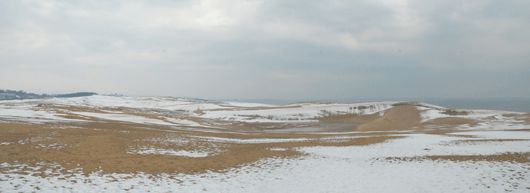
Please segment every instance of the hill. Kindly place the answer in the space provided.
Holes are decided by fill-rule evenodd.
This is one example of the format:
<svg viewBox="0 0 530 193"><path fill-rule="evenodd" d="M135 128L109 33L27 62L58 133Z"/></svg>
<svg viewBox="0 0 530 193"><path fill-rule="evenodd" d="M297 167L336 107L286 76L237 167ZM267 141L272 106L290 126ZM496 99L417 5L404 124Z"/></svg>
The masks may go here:
<svg viewBox="0 0 530 193"><path fill-rule="evenodd" d="M21 90L18 91L14 90L4 90L0 89L0 100L15 100L30 99L34 99L55 98L60 98L79 97L97 95L97 93L93 92L81 92L65 94L50 94L52 95L46 94L41 94L29 93L25 91Z"/></svg>

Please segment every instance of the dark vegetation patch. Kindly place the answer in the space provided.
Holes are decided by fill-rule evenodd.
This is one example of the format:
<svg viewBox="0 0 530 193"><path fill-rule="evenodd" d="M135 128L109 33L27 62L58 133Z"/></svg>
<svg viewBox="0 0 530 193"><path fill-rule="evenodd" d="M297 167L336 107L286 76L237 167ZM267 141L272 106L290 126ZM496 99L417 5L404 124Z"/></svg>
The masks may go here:
<svg viewBox="0 0 530 193"><path fill-rule="evenodd" d="M416 102L412 102L413 101L409 102L403 102L392 104L392 106L416 106L420 105Z"/></svg>
<svg viewBox="0 0 530 193"><path fill-rule="evenodd" d="M79 97L97 95L97 93L93 92L81 92L66 94L50 94L52 95L46 94L41 94L29 93L25 91L21 90L18 91L14 90L4 90L0 89L0 100L11 100L32 99L53 98L62 98Z"/></svg>
<svg viewBox="0 0 530 193"><path fill-rule="evenodd" d="M474 161L474 162L478 161L499 162L525 163L530 163L530 152L518 153L513 153L509 152L507 153L498 154L490 155L454 155L432 156L410 157L387 157L386 160L391 161L393 160L398 161L421 161L426 160L441 161L445 161L445 160L457 162L464 161ZM424 149L427 151L429 149Z"/></svg>
<svg viewBox="0 0 530 193"><path fill-rule="evenodd" d="M460 115L467 115L470 113L466 111L458 111L454 109L447 109L443 112L440 113L453 116Z"/></svg>

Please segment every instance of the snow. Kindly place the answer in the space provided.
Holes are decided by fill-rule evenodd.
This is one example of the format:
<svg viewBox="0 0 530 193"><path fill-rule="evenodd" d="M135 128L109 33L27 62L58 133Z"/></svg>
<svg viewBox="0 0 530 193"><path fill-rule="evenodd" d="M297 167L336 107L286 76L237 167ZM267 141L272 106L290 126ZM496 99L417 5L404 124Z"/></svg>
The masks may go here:
<svg viewBox="0 0 530 193"><path fill-rule="evenodd" d="M16 107L17 110L25 110L16 114L26 115L26 117L47 116L56 120L61 118L53 117L54 113L40 113L35 114L36 110L30 109L38 104L49 104L59 106L75 106L95 108L105 107L114 108L122 107L140 110L154 110L186 113L203 118L240 121L249 122L307 122L316 121L315 118L323 116L323 113L336 114L363 114L384 113L384 111L392 107L395 102L375 102L346 104L334 103L325 104L311 103L301 103L286 105L272 105L255 103L237 102L214 102L190 99L167 97L133 97L92 95L87 97L63 98L37 99L35 100L2 102L0 104L21 105L25 105L29 108ZM6 110L0 110L0 116L7 116L17 112L9 112ZM124 112L110 110L100 110L112 114L120 114ZM371 106L374 108L359 109L360 105L367 107ZM196 110L202 110L204 114L197 114ZM249 116L259 116L254 118L249 118ZM116 118L119 116L113 116L110 118ZM102 117L102 115L92 115Z"/></svg>
<svg viewBox="0 0 530 193"><path fill-rule="evenodd" d="M111 120L128 122L146 124L169 125L185 126L200 127L207 127L196 122L185 119L178 119L166 117L160 117L162 118L166 120L167 121L165 121L158 119L153 119L140 116L138 116L126 114L120 113L122 114L101 113L85 112L70 112L72 113L85 116Z"/></svg>
<svg viewBox="0 0 530 193"><path fill-rule="evenodd" d="M41 120L70 121L82 121L84 120L62 118L60 112L50 112L38 110L37 104L49 104L59 106L78 106L98 109L102 107L113 108L124 107L154 113L180 113L201 118L230 121L253 122L288 123L316 122L318 118L327 115L358 114L375 114L384 115L385 111L393 107L392 105L400 102L371 102L346 104L340 103L298 103L286 105L272 105L255 103L235 102L214 102L182 98L164 97L131 97L94 95L86 97L40 99L30 100L4 101L0 102L0 117L13 118L17 119L28 118ZM462 110L470 113L466 115L444 115L446 108L419 102L417 107L421 112L422 122L445 117L457 117L475 119L482 119L493 116L500 122L521 123L512 117L503 117L502 114L520 114L522 113L493 110ZM165 125L170 124L197 127L208 127L192 121L183 119L166 118L162 120L150 120L146 118L139 123L161 124ZM99 110L114 115L110 116L94 114L90 115L100 118L106 117L112 120L118 119L125 121L132 121L126 114L121 117L115 114L125 114L117 110ZM60 111L65 114L72 112ZM362 106L366 108L358 108Z"/></svg>
<svg viewBox="0 0 530 193"><path fill-rule="evenodd" d="M63 115L65 114L54 113L56 112L41 111L37 111L32 109L32 106L17 106L17 108L12 107L0 106L0 117L3 117L11 119L20 120L25 120L31 122L38 122L61 121L72 121L71 119L67 119L59 116L57 115ZM82 120L76 120L79 121L84 121Z"/></svg>
<svg viewBox="0 0 530 193"><path fill-rule="evenodd" d="M309 155L297 158L267 158L254 163L231 169L221 173L209 172L202 174L163 174L155 176L141 173L137 174L107 174L93 173L87 176L81 175L81 170L71 176L65 176L59 172L61 168L47 172L58 176L38 177L38 167L28 175L17 173L25 165L16 165L2 164L2 166L11 170L0 174L0 192L26 192L37 191L36 187L45 192L123 192L127 191L134 192L300 192L498 192L502 191L527 192L530 187L530 165L526 163L476 161L419 160L411 161L388 160L384 158L395 156L450 155L486 155L510 151L517 152L528 152L530 144L525 142L510 143L502 142L491 142L491 146L473 144L469 145L453 145L447 148L447 143L455 140L474 139L422 134L408 134L406 138L393 140L385 143L366 146L336 147L307 147L298 149ZM273 148L274 152L287 150L282 148Z"/></svg>
<svg viewBox="0 0 530 193"><path fill-rule="evenodd" d="M305 138L288 138L282 139L268 138L264 138L244 139L229 138L211 137L207 137L195 136L195 138L197 138L202 139L207 141L224 142L228 143L249 144L270 143L275 143L296 142L302 142L310 140L311 139Z"/></svg>
<svg viewBox="0 0 530 193"><path fill-rule="evenodd" d="M227 105L239 107L279 107L279 105L274 105L266 104L256 103L240 102L226 102Z"/></svg>
<svg viewBox="0 0 530 193"><path fill-rule="evenodd" d="M476 136L481 138L479 139L519 139L530 140L530 132L524 131L513 131L509 132L501 131L471 131L467 132L459 132L451 133L449 134L458 135L471 135Z"/></svg>
<svg viewBox="0 0 530 193"><path fill-rule="evenodd" d="M224 107L214 102L203 101L190 99L167 97L135 97L94 95L87 97L63 98L52 98L43 100L42 103L47 103L65 105L85 106L92 107L119 107L136 108L159 109L177 111L175 110L193 111L199 109L219 109L230 108L228 107Z"/></svg>
<svg viewBox="0 0 530 193"><path fill-rule="evenodd" d="M422 122L444 117L468 118L483 121L475 126L465 125L456 128L463 130L445 135L434 135L403 132L391 136L403 137L376 144L363 146L323 146L288 148L273 147L268 150L277 151L295 150L304 154L298 158L267 158L220 172L210 172L199 174L161 174L155 176L143 173L133 174L110 174L92 173L84 176L81 169L72 170L73 175L61 174L61 165L43 172L50 175L45 178L38 175L40 166L34 168L27 175L19 171L30 166L13 163L0 163L3 170L0 174L0 192L198 192L400 192L499 192L503 191L526 192L530 191L530 164L513 162L457 161L420 159L409 161L388 158L394 158L448 155L497 155L505 153L530 153L530 132L520 130L530 128L519 120L501 115L515 112L484 110L467 110L470 114L453 116L442 114L446 108L422 103L418 108L421 112ZM10 101L0 101L0 118L34 121L60 121L73 120L60 117L62 113L37 110L36 104L70 105L92 107L122 107L152 110L180 111L202 118L251 122L310 122L324 113L334 114L384 114L395 102L341 104L333 103L328 104L302 103L279 106L238 102L213 102L167 97L136 97L90 96L91 97L61 98ZM256 138L244 139L198 136L191 136L185 139L158 138L153 140L165 143L185 144L200 141L243 144L302 142L316 140L341 142L339 141L368 136L338 136L315 138ZM84 116L125 122L192 127L208 127L192 120L166 117L161 116L157 119L127 114L116 110L105 110L106 113L82 112L67 112ZM200 158L214 155L218 153L201 150L193 151L146 147L127 151L132 154L157 154ZM32 138L14 143L23 144L46 139ZM53 143L39 148L61 148L62 144ZM361 111L358 107L371 105L372 109ZM14 142L1 142L0 146L9 147ZM484 139L510 139L503 141L485 141ZM204 114L191 114L198 109L203 110ZM248 118L255 115L255 119Z"/></svg>
<svg viewBox="0 0 530 193"><path fill-rule="evenodd" d="M369 103L363 103L341 104L337 103L325 104L301 103L282 106L284 108L260 109L255 110L239 109L230 109L214 111L206 111L205 114L199 117L205 118L249 122L301 122L316 121L314 118L323 116L324 111L325 111L334 115L339 114L370 114L379 113L391 108L393 103L394 104L398 102L371 102ZM373 110L369 108L362 110L357 109L361 106L374 106ZM258 116L254 119L248 119L248 116Z"/></svg>
<svg viewBox="0 0 530 193"><path fill-rule="evenodd" d="M176 151L171 149L148 148L147 148L139 150L137 150L128 152L128 153L135 154L151 154L170 155L176 156L195 157L206 157L210 154L206 152L189 151L181 150Z"/></svg>
<svg viewBox="0 0 530 193"><path fill-rule="evenodd" d="M285 148L270 148L271 151L286 151L289 149Z"/></svg>
<svg viewBox="0 0 530 193"><path fill-rule="evenodd" d="M424 162L405 162L397 169L393 163L383 162L377 162L372 165L373 170L362 168L368 164L351 166L347 160L335 160L324 165L316 158L310 158L305 160L295 160L301 162L296 165L270 160L264 161L264 165L276 165L276 167L255 168L247 166L241 169L248 171L241 173L213 174L182 176L177 176L171 179L166 176L161 176L157 178L149 178L151 175L141 174L136 175L110 174L99 176L94 174L87 177L79 175L63 180L64 176L58 176L43 178L27 175L12 174L0 176L3 190L9 190L25 192L39 191L44 192L68 191L77 192L125 192L125 188L132 192L272 192L499 192L509 190L516 192L526 192L528 184L529 173L515 173L519 171L528 171L530 167L511 163L465 162L461 163L428 161ZM336 167L350 166L337 171ZM77 183L71 181L76 179ZM37 185L40 190L35 189Z"/></svg>
<svg viewBox="0 0 530 193"><path fill-rule="evenodd" d="M82 112L72 112L72 113L90 117L94 117L98 118L111 120L128 122L145 124L146 123L150 124L167 125L174 125L174 124L162 121L162 120L146 118L146 117L137 116L125 114L110 114L102 113Z"/></svg>
<svg viewBox="0 0 530 193"><path fill-rule="evenodd" d="M172 123L178 124L186 126L201 127L207 127L209 126L202 125L196 122L185 119L179 119L164 117L166 120Z"/></svg>
<svg viewBox="0 0 530 193"><path fill-rule="evenodd" d="M467 115L451 115L443 114L447 109L442 107L442 108L419 107L415 107L421 111L419 115L423 118L421 122L425 122L431 120L439 118L454 117L473 119L483 119L489 117L494 117L500 121L521 122L523 121L517 121L510 117L505 117L501 115L508 114L519 114L521 115L525 113L495 110L479 110L463 109L459 109L455 111L463 112L464 111L468 113Z"/></svg>
<svg viewBox="0 0 530 193"><path fill-rule="evenodd" d="M367 146L330 147L306 147L298 149L305 153L315 154L323 156L331 156L339 158L356 159L363 159L367 160L380 157L412 157L421 156L444 155L491 155L506 152L526 152L530 150L530 141L518 141L496 142L486 142L479 144L453 144L448 142L459 140L476 140L476 138L453 137L436 135L420 134L405 134L406 138L395 139L388 143L383 143Z"/></svg>
<svg viewBox="0 0 530 193"><path fill-rule="evenodd" d="M421 106L426 107L432 109L445 109L445 107L435 105L427 103L420 102L416 103L419 104Z"/></svg>
<svg viewBox="0 0 530 193"><path fill-rule="evenodd" d="M418 110L422 111L420 114L420 115L422 119L421 121L422 123L425 122L435 119L440 118L451 117L450 115L442 114L440 110L436 109L432 109L423 107L418 107L417 106Z"/></svg>

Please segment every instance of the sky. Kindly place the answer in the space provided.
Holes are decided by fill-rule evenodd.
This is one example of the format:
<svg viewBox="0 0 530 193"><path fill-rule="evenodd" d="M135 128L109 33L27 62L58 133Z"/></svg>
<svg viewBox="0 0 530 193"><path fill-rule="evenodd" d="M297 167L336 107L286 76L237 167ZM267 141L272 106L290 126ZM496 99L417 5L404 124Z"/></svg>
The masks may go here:
<svg viewBox="0 0 530 193"><path fill-rule="evenodd" d="M53 94L75 92L119 93L126 95L190 97L209 99L274 99L283 100L306 99L364 98L470 98L521 97L530 98L530 1L448 0L439 1L387 0L353 1L332 0L314 1L273 0L173 1L164 0L150 1L109 0L98 1L0 0L0 89L23 90L29 92Z"/></svg>

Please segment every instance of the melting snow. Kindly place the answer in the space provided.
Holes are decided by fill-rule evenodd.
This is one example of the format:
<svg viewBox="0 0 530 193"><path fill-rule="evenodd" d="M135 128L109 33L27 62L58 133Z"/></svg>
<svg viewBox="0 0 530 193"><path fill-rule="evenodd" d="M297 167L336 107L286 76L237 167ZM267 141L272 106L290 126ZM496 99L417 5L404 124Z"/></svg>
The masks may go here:
<svg viewBox="0 0 530 193"><path fill-rule="evenodd" d="M11 165L4 163L1 167L12 168L0 174L0 191L9 192L30 192L34 191L53 192L77 191L100 192L123 192L127 191L140 192L288 192L499 192L504 191L527 192L530 187L530 166L526 163L474 161L462 161L458 162L441 160L401 161L383 159L387 157L435 155L486 155L507 152L529 152L530 143L522 141L512 143L498 142L490 142L483 144L452 145L448 147L447 142L465 139L474 139L420 134L409 134L407 138L397 139L384 143L366 146L336 147L308 147L298 149L310 155L297 158L268 158L252 164L231 169L223 173L210 172L202 174L164 174L156 176L144 174L105 174L93 173L87 176L81 175L81 170L71 176L65 176L58 171L46 171L50 174L56 174L45 178L33 174L39 174L38 167L28 175L17 173L25 165ZM171 151L147 149L141 153L157 153L170 154ZM193 156L202 154L177 151L177 155ZM283 148L272 148L276 151L283 151Z"/></svg>
<svg viewBox="0 0 530 193"><path fill-rule="evenodd" d="M191 151L180 150L176 151L171 149L167 149L149 148L144 148L146 149L137 150L128 152L128 153L135 154L151 154L170 155L176 156L195 157L207 157L209 153L205 152L201 152Z"/></svg>
<svg viewBox="0 0 530 193"><path fill-rule="evenodd" d="M90 117L94 117L98 118L111 120L128 122L145 124L146 123L164 125L174 125L174 124L162 121L162 120L146 118L146 117L137 116L125 114L108 114L102 113L82 112L72 112L72 113Z"/></svg>

